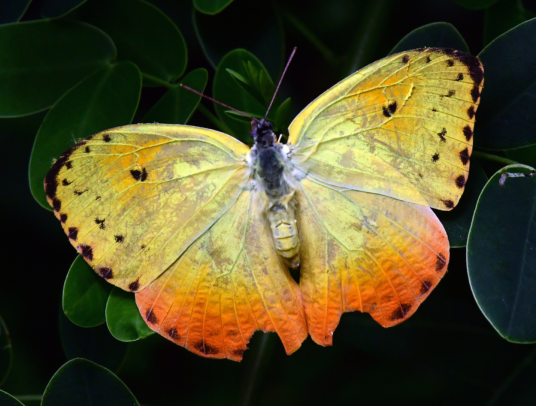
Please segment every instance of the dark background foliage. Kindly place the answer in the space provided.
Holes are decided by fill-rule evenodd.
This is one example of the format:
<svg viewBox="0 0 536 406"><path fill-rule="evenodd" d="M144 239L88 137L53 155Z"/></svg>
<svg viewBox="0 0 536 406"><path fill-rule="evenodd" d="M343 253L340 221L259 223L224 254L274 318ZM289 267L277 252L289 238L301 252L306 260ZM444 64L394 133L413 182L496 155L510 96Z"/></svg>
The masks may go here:
<svg viewBox="0 0 536 406"><path fill-rule="evenodd" d="M409 321L390 329L383 329L366 314L345 314L335 335L333 348L322 348L308 339L297 353L287 357L278 339L271 333L265 341L261 332L255 335L242 363L204 359L155 335L129 343L116 340L114 336L146 337L143 326L109 328L104 323L104 308L109 290L103 296L96 281L91 303L102 303L101 313L83 315L90 328L73 325L73 315L62 311L63 288L68 270L76 256L54 216L37 204L28 186L28 165L37 132L55 134L65 129L55 127L52 112L41 126L52 103L87 74L65 85L66 77L42 78L37 74L20 85L31 99L45 88L65 87L45 109L36 108L32 114L0 119L2 146L2 208L4 228L0 297L0 388L30 405L38 405L45 388L54 375L42 404L60 404L66 395L77 405L76 378L85 379L98 405L104 390L113 404L130 404L132 396L109 372L86 360L73 360L54 376L57 370L69 360L80 356L114 371L143 405L330 404L356 403L430 405L533 405L536 401L536 351L533 345L516 345L502 338L482 314L468 283L465 244L475 202L488 178L512 159L528 165L536 165L536 139L525 140L521 149L481 144L496 151L491 160L482 154L471 168L465 207L442 218L453 246L448 273L436 290ZM494 0L360 0L308 1L257 1L235 0L222 9L229 1L189 0L150 0L142 3L132 0L18 0L3 0L0 5L0 24L56 18L66 21L83 21L104 31L117 47L117 63L105 74L131 80L131 109L106 97L83 109L113 116L117 125L150 121L185 122L198 101L180 93L176 83L184 81L202 90L205 77L201 67L209 73L205 92L254 114L266 107L250 95L237 97L232 87L239 85L223 67L240 68L227 53L241 47L255 55L276 82L292 47L299 49L282 85L276 109L289 97L289 119L324 91L354 71L391 53L398 43L401 50L429 44L414 44L415 35L399 44L406 34L429 23L448 22L459 31L459 39L449 27L425 32L428 41L457 41L475 56L496 37L536 15L536 1ZM247 126L204 99L189 119L188 124L229 131L247 142ZM511 87L509 82L496 86L508 89L493 99L484 114L497 117L496 107ZM114 291L115 308L128 313L129 299ZM161 20L143 19L148 6L162 10ZM513 61L515 56L502 54L495 66ZM0 391L0 405L12 403ZM0 84L0 93L10 91L11 84ZM166 29L168 23L175 25L181 33ZM142 82L140 104L134 106ZM78 51L85 53L87 44L80 44ZM43 149L53 141L43 138ZM282 124L288 122L282 106ZM478 146L478 133L479 109L475 138ZM526 307L534 313L535 303Z"/></svg>

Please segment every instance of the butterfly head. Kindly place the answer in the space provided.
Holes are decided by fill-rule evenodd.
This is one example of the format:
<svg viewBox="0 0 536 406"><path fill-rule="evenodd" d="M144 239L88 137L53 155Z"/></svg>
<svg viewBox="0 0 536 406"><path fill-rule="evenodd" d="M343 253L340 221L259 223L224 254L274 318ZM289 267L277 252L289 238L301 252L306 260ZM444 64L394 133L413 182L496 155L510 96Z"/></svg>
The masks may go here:
<svg viewBox="0 0 536 406"><path fill-rule="evenodd" d="M275 136L272 130L273 129L273 125L270 121L263 119L252 118L251 125L251 129L250 134L254 140L257 148L267 148L275 146Z"/></svg>

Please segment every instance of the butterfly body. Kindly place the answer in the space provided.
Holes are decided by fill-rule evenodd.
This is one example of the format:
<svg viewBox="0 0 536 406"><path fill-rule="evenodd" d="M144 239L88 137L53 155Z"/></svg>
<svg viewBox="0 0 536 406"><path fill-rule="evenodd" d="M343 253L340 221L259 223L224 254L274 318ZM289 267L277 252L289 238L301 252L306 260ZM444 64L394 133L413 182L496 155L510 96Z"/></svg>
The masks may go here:
<svg viewBox="0 0 536 406"><path fill-rule="evenodd" d="M478 58L450 49L424 48L385 57L346 78L311 102L290 124L288 145L277 143L269 121L253 119L251 135L255 141L253 149L224 133L186 125L136 124L103 131L77 143L57 160L44 180L47 198L71 243L99 275L116 286L136 293L137 306L149 327L171 341L205 357L240 360L254 331L278 333L288 355L297 350L308 335L319 345L330 345L343 312L364 311L386 328L408 319L444 277L449 259L449 241L443 227L431 208L450 211L460 200L469 172L475 117L483 87L483 68ZM291 277L288 267L300 266L299 284Z"/></svg>

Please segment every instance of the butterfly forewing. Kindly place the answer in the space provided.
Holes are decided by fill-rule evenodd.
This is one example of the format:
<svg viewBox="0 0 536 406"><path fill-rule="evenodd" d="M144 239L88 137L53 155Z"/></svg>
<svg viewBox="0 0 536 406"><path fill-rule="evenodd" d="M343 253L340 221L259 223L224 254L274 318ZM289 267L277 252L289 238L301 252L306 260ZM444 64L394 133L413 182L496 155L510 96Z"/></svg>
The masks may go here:
<svg viewBox="0 0 536 406"><path fill-rule="evenodd" d="M126 290L139 291L166 270L197 237L205 232L236 200L242 191L247 178L247 164L244 160L249 148L229 136L213 131L194 127L162 125L134 125L107 130L79 143L65 153L53 166L45 180L47 196L72 244L98 273L110 282Z"/></svg>
<svg viewBox="0 0 536 406"><path fill-rule="evenodd" d="M468 175L475 115L483 83L483 69L479 59L457 51L436 49L424 49L397 54L374 63L337 84L313 102L298 115L290 127L290 141L294 146L293 164L303 172L324 182L351 189L372 192L444 210L450 210L456 205L463 192Z"/></svg>

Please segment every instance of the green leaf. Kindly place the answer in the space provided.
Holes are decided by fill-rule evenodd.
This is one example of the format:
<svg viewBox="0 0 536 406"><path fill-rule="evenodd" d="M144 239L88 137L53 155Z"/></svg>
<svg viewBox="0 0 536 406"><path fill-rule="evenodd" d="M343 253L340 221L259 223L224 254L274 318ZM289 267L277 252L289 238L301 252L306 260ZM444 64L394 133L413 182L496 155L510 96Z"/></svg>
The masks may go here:
<svg viewBox="0 0 536 406"><path fill-rule="evenodd" d="M194 0L193 2L196 9L197 10L203 13L211 15L217 14L227 7L234 0Z"/></svg>
<svg viewBox="0 0 536 406"><path fill-rule="evenodd" d="M230 74L227 69L238 73L249 81L252 80L251 76L251 72L267 71L260 61L248 51L241 49L233 50L223 58L215 74L213 86L213 97L217 100L241 111L261 117L265 115L267 107L244 89L239 83L240 81ZM251 137L249 136L250 124L240 122L224 113L228 109L215 103L214 107L220 119L232 130L235 137L246 142L251 142ZM270 80L267 75L263 81ZM257 83L261 83L257 77Z"/></svg>
<svg viewBox="0 0 536 406"><path fill-rule="evenodd" d="M118 56L119 60L126 60L134 62L144 74L144 78L155 79L147 83L157 85L158 81L171 82L177 81L182 75L186 67L187 57L186 44L180 31L170 19L155 6L142 0L92 0L81 7L78 17L102 29L112 38L117 47Z"/></svg>
<svg viewBox="0 0 536 406"><path fill-rule="evenodd" d="M467 250L467 261L470 284L476 300L482 312L501 336L511 342L526 343L536 343L536 180L534 168L523 165L511 165L503 168L490 178L479 198L469 234Z"/></svg>
<svg viewBox="0 0 536 406"><path fill-rule="evenodd" d="M0 385L4 382L8 375L11 368L13 354L12 353L12 347L9 332L2 318L0 316Z"/></svg>
<svg viewBox="0 0 536 406"><path fill-rule="evenodd" d="M117 371L124 361L129 345L115 339L110 333L106 325L103 324L99 326L91 328L84 328L73 324L61 310L59 313L59 323L60 335L66 359L85 358L97 363L113 371Z"/></svg>
<svg viewBox="0 0 536 406"><path fill-rule="evenodd" d="M6 392L0 390L0 405L5 406L24 406L24 404L22 403L14 397Z"/></svg>
<svg viewBox="0 0 536 406"><path fill-rule="evenodd" d="M41 7L41 11L42 15L46 18L52 18L61 17L67 14L75 9L80 6L88 0L43 0Z"/></svg>
<svg viewBox="0 0 536 406"><path fill-rule="evenodd" d="M64 313L72 322L81 327L92 327L97 326L105 322L105 313L106 305L111 290L113 286L108 283L93 270L85 261L82 256L78 255L71 266L66 278L63 290L63 301L62 305Z"/></svg>
<svg viewBox="0 0 536 406"><path fill-rule="evenodd" d="M43 395L42 406L73 406L88 405L111 406L139 406L139 404L134 396L124 383L115 375L107 369L90 361L80 358L69 361L65 364L57 371L48 384Z"/></svg>
<svg viewBox="0 0 536 406"><path fill-rule="evenodd" d="M536 168L536 145L526 147L517 149L515 149L506 151L506 157L519 163L531 166Z"/></svg>
<svg viewBox="0 0 536 406"><path fill-rule="evenodd" d="M536 18L519 25L492 41L479 55L485 70L485 86L477 116L478 123L476 127L475 146L495 150L513 149L536 144L536 116L534 112L536 108Z"/></svg>
<svg viewBox="0 0 536 406"><path fill-rule="evenodd" d="M291 120L291 98L287 98L279 107L276 111L275 116L274 126L276 131L281 132L288 135L288 128L290 124Z"/></svg>
<svg viewBox="0 0 536 406"><path fill-rule="evenodd" d="M43 181L54 160L78 140L89 136L105 129L131 123L138 104L141 88L141 78L137 67L128 61L109 66L97 72L80 83L63 96L47 114L37 134L30 159L29 173L30 189L35 199L46 209L51 209L47 201L43 186Z"/></svg>
<svg viewBox="0 0 536 406"><path fill-rule="evenodd" d="M214 68L219 66L225 55L238 48L247 50L266 63L267 72L273 77L279 77L285 63L284 42L284 34L281 19L273 4L267 1L258 2L244 1L234 2L217 15L209 15L194 11L194 24L199 42L207 58ZM236 71L243 73L241 69L231 68Z"/></svg>
<svg viewBox="0 0 536 406"><path fill-rule="evenodd" d="M444 211L434 211L444 226L448 236L451 248L458 248L465 247L475 208L480 194L488 179L485 173L475 160L472 160L468 180L465 186L465 190L456 208L448 212Z"/></svg>
<svg viewBox="0 0 536 406"><path fill-rule="evenodd" d="M200 102L201 97L192 92L180 87L181 83L203 93L205 89L208 78L208 74L205 69L201 68L191 72L182 79L179 84L171 86L168 90L144 117L143 122L148 123L153 123L186 124Z"/></svg>
<svg viewBox="0 0 536 406"><path fill-rule="evenodd" d="M487 9L485 13L484 32L484 43L489 44L492 40L530 18L534 17L534 13L525 9L521 0L500 0L492 6Z"/></svg>
<svg viewBox="0 0 536 406"><path fill-rule="evenodd" d="M1 85L0 98L0 117L11 117L31 114L49 108L70 88L84 78L107 65L115 58L115 47L109 37L97 28L79 22L67 21L44 20L10 24L0 26L0 81Z"/></svg>
<svg viewBox="0 0 536 406"><path fill-rule="evenodd" d="M448 23L442 22L438 22L422 26L412 31L403 38L399 42L391 51L389 55L409 50L425 47L431 47L450 48L469 53L468 47L464 39L455 27Z"/></svg>
<svg viewBox="0 0 536 406"><path fill-rule="evenodd" d="M106 321L110 332L117 340L128 342L134 341L145 338L155 333L147 325L141 316L135 301L135 294L124 291L119 288L114 288L111 293L106 308Z"/></svg>
<svg viewBox="0 0 536 406"><path fill-rule="evenodd" d="M20 19L26 11L28 7L32 0L2 0L0 3L0 24L15 22L19 21Z"/></svg>
<svg viewBox="0 0 536 406"><path fill-rule="evenodd" d="M484 9L488 7L497 2L497 0L455 0L455 2L461 5L466 8L475 10Z"/></svg>

